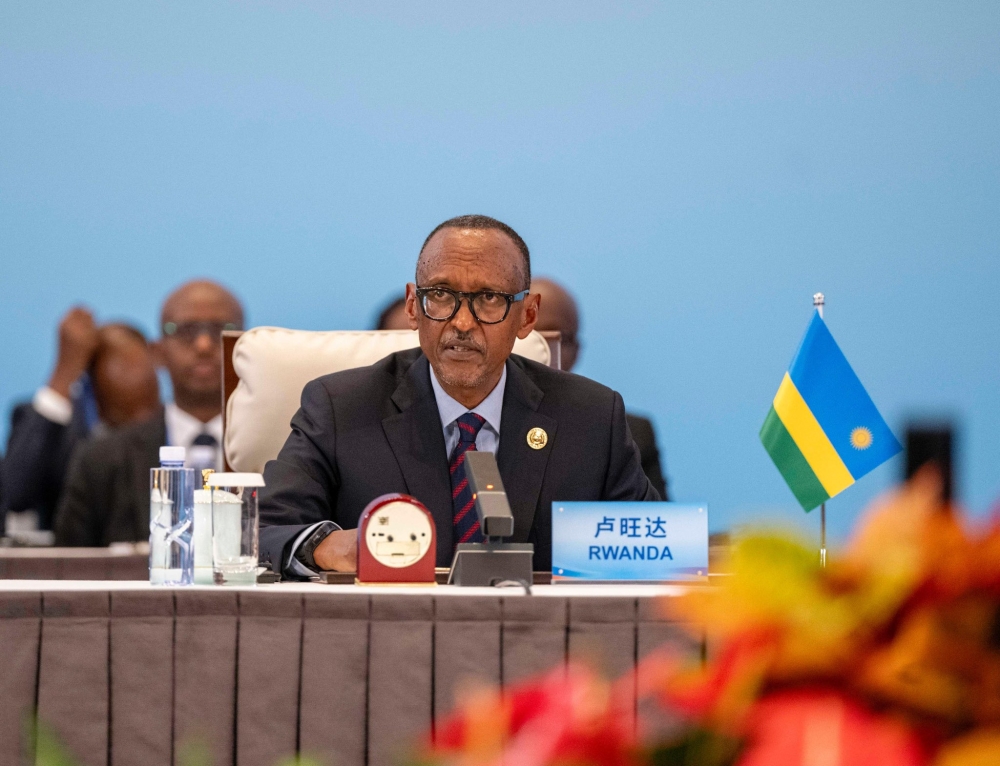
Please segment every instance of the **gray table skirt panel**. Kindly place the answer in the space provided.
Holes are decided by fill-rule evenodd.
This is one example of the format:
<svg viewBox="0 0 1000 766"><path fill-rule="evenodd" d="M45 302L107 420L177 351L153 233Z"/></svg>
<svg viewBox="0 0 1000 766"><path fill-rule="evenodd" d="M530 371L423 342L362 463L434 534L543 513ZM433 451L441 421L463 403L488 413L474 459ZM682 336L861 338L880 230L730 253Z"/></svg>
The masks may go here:
<svg viewBox="0 0 1000 766"><path fill-rule="evenodd" d="M341 764L362 764L366 763L368 704L368 665L371 598L367 595L358 594L333 598L305 595L303 615L301 694L299 709L299 740L300 752L322 757L333 766Z"/></svg>
<svg viewBox="0 0 1000 766"><path fill-rule="evenodd" d="M27 718L37 706L39 648L42 623L42 601L39 593L10 593L0 595L0 647L3 653L2 668L0 672L0 766L14 766L31 761L34 751L22 749L27 745L23 736Z"/></svg>
<svg viewBox="0 0 1000 766"><path fill-rule="evenodd" d="M297 751L330 766L395 764L406 747L433 732L434 720L448 714L464 689L477 682L507 685L563 664L568 657L584 657L612 676L623 676L648 652L666 641L697 658L704 644L664 617L656 599L628 597L538 597L283 593L278 590L243 592L176 589L159 591L0 592L0 645L5 650L0 683L0 766L32 763L33 742L22 734L33 710L84 766L173 766L182 762L187 748L206 749L214 766L272 766Z"/></svg>
<svg viewBox="0 0 1000 766"><path fill-rule="evenodd" d="M174 626L175 612L174 597L171 592L138 593L125 591L111 593L110 653L111 673L111 749L115 762L122 764L143 764L147 766L171 766L174 677Z"/></svg>

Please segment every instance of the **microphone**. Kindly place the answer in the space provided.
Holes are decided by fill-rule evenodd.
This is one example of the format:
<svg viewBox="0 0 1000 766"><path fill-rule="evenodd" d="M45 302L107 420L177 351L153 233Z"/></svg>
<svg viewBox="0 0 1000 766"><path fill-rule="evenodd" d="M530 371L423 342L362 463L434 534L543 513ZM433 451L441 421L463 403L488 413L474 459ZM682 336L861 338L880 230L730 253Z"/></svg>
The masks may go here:
<svg viewBox="0 0 1000 766"><path fill-rule="evenodd" d="M469 450L465 455L465 472L482 532L485 538L503 538L513 536L514 520L494 455L490 452Z"/></svg>
<svg viewBox="0 0 1000 766"><path fill-rule="evenodd" d="M463 543L457 544L448 583L461 586L488 586L514 581L529 588L532 582L533 545L529 543L500 542L500 538L510 538L514 533L514 519L495 457L492 453L472 450L465 453L465 471L482 533L485 539L485 543Z"/></svg>

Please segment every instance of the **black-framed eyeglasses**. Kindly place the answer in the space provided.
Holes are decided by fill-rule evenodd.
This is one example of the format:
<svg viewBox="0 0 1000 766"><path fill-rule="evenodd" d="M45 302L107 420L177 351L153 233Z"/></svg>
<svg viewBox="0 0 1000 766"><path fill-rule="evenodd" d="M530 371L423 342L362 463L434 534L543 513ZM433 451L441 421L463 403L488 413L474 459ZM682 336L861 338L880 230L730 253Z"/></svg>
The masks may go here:
<svg viewBox="0 0 1000 766"><path fill-rule="evenodd" d="M473 317L482 324L497 324L505 320L513 303L522 300L529 294L528 290L513 294L487 290L472 292L455 291L444 287L416 287L416 293L418 301L425 316L435 321L448 321L458 313L463 299L467 301Z"/></svg>
<svg viewBox="0 0 1000 766"><path fill-rule="evenodd" d="M237 324L230 322L204 321L176 322L164 322L162 332L165 337L174 338L186 344L192 344L203 334L208 334L213 342L219 342L222 331L238 329Z"/></svg>

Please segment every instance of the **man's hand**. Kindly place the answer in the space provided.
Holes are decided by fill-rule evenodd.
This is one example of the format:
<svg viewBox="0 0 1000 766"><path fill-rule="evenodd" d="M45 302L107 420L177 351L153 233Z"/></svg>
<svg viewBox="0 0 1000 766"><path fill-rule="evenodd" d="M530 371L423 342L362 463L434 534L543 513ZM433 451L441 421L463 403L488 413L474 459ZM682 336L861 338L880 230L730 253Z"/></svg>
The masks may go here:
<svg viewBox="0 0 1000 766"><path fill-rule="evenodd" d="M70 387L88 368L98 344L98 331L92 315L86 308L74 307L63 318L59 327L59 348L56 366L47 386L66 398L70 398Z"/></svg>
<svg viewBox="0 0 1000 766"><path fill-rule="evenodd" d="M334 531L321 541L313 553L313 559L319 568L326 571L357 571L357 529L352 530L338 530Z"/></svg>

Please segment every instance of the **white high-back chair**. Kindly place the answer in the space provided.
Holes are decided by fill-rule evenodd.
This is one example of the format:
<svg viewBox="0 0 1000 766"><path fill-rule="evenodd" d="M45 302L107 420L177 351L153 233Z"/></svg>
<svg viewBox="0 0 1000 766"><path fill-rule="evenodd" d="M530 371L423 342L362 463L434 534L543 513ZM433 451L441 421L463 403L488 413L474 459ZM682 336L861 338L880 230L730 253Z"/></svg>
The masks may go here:
<svg viewBox="0 0 1000 766"><path fill-rule="evenodd" d="M239 334L230 334L223 338L224 399L224 445L227 462L233 471L260 473L267 461L275 458L290 433L290 420L299 407L302 389L310 381L325 374L373 364L391 353L419 346L417 331L338 331L316 332L269 327L258 327ZM515 342L513 352L543 364L558 366L558 338L553 353L550 341L534 330L527 338Z"/></svg>

